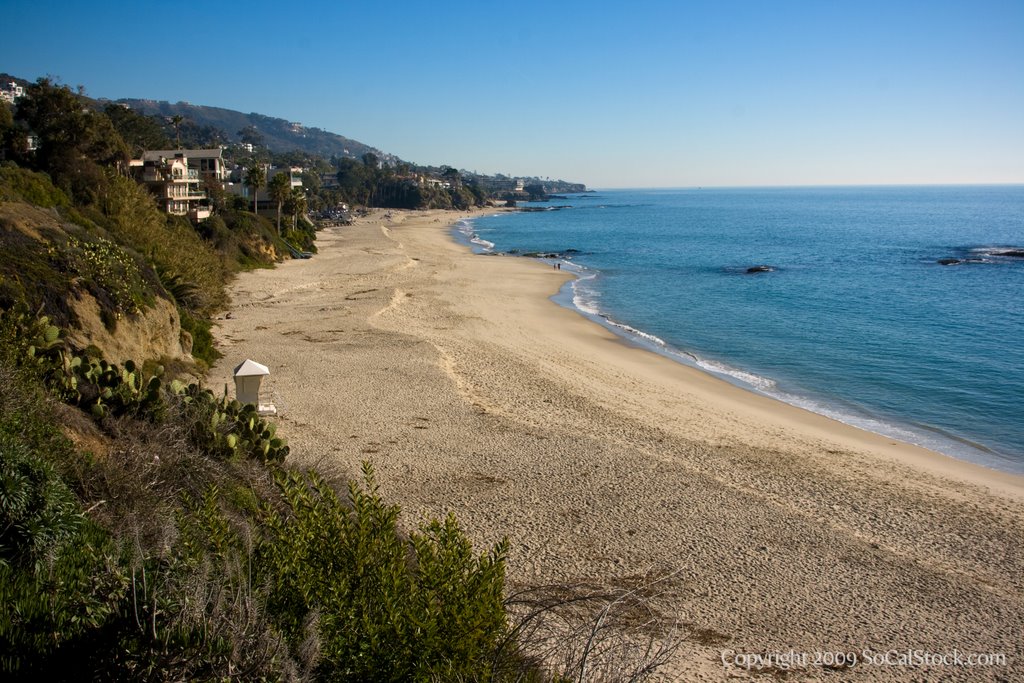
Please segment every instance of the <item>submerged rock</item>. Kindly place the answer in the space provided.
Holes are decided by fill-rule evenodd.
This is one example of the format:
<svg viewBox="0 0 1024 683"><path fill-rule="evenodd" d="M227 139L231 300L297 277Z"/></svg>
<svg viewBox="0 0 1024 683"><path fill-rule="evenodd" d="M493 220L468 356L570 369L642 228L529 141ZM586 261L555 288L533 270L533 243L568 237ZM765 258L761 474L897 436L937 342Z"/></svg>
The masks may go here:
<svg viewBox="0 0 1024 683"><path fill-rule="evenodd" d="M532 212L553 211L574 208L570 205L557 205L559 206L535 207L518 207L519 212Z"/></svg>
<svg viewBox="0 0 1024 683"><path fill-rule="evenodd" d="M544 252L536 251L520 252L517 250L510 250L506 253L510 255L516 255L528 258L559 259L562 260L571 260L573 254L581 253L577 249L568 249L567 250L556 252Z"/></svg>
<svg viewBox="0 0 1024 683"><path fill-rule="evenodd" d="M776 269L772 266L768 265L755 265L747 268L745 272L748 274L761 273L768 272L772 272Z"/></svg>
<svg viewBox="0 0 1024 683"><path fill-rule="evenodd" d="M941 258L937 260L937 263L944 266L955 265L961 264L963 262L959 259L955 258Z"/></svg>
<svg viewBox="0 0 1024 683"><path fill-rule="evenodd" d="M995 256L999 256L1019 258L1024 258L1024 249L1008 249L1010 250L995 251L990 253Z"/></svg>

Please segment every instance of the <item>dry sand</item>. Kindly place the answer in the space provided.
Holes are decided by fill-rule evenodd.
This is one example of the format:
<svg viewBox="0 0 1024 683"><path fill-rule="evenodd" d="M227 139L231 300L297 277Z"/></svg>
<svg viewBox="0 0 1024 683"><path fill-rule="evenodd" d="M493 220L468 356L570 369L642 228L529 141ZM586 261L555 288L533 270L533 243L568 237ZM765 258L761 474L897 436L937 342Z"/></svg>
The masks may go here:
<svg viewBox="0 0 1024 683"><path fill-rule="evenodd" d="M318 235L319 256L240 276L233 286L234 307L216 335L225 357L209 376L215 390L231 380L230 369L248 357L271 367L261 398L277 403L281 430L302 462L356 473L362 460L373 462L387 499L401 504L406 525L453 511L480 550L507 534L512 546L508 575L511 586L584 581L614 582L654 572L674 572L663 617L678 622L684 641L664 675L678 681L761 677L730 666L736 653L806 653L807 663L786 674L779 666L760 672L794 680L1024 680L1024 486L1022 478L990 471L850 427L753 394L624 342L603 328L548 300L569 275L525 258L474 256L450 239L449 226L459 215L442 212L378 212L350 227L326 229ZM913 668L863 664L862 652L1004 653L1006 666ZM815 652L857 652L862 663L839 671L815 665Z"/></svg>

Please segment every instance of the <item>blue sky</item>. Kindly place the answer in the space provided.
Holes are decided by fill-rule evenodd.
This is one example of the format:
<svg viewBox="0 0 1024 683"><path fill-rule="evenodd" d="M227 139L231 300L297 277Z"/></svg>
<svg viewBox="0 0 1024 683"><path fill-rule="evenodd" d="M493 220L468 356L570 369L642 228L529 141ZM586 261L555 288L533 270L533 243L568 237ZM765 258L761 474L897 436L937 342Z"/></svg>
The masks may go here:
<svg viewBox="0 0 1024 683"><path fill-rule="evenodd" d="M1024 1L743 2L468 2L192 3L178 6L146 2L97 3L6 0L0 12L7 30L0 46L0 70L31 79L50 74L97 97L140 97L212 105L282 117L342 134L414 162L451 165L481 172L558 177L602 187L1024 182Z"/></svg>

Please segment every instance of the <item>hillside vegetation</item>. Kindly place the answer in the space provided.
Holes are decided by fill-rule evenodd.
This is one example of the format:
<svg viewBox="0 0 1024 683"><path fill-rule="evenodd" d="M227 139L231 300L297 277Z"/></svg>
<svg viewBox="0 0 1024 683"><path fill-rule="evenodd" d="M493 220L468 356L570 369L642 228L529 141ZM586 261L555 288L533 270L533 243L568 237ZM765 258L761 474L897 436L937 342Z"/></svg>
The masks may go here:
<svg viewBox="0 0 1024 683"><path fill-rule="evenodd" d="M226 280L240 268L272 265L283 251L275 231L263 217L230 208L198 227L160 212L146 190L117 172L129 145L111 117L82 106L72 91L41 80L12 111L3 105L0 132L7 161L0 165L0 241L6 258L0 261L0 674L4 679L89 680L425 680L434 677L490 677L503 666L522 661L509 646L503 589L505 544L476 555L453 519L437 520L407 534L395 525L399 510L380 499L368 464L359 483L335 481L289 466L287 442L255 411L188 381L216 354L209 335L210 315L226 306ZM39 136L38 150L22 144L28 131Z"/></svg>
<svg viewBox="0 0 1024 683"><path fill-rule="evenodd" d="M371 465L350 482L293 466L285 436L251 407L210 392L196 379L217 355L210 332L211 317L227 305L226 282L240 269L273 266L288 250L269 220L228 205L199 226L161 212L147 191L120 173L129 150L167 143L159 127L143 117L85 107L77 94L44 79L32 85L13 110L0 102L0 242L5 258L0 261L0 677L4 680L93 681L527 681L583 679L596 663L623 662L626 650L609 647L603 635L616 618L641 624L647 609L635 587L609 593L563 586L508 595L505 584L506 542L476 551L453 517L430 520L413 530L398 527L399 508L381 499ZM655 668L665 647L629 669L601 668L603 678L636 680ZM285 237L311 250L314 230L297 220ZM377 187L372 164L364 164L358 188ZM39 136L37 150L25 145L29 135Z"/></svg>

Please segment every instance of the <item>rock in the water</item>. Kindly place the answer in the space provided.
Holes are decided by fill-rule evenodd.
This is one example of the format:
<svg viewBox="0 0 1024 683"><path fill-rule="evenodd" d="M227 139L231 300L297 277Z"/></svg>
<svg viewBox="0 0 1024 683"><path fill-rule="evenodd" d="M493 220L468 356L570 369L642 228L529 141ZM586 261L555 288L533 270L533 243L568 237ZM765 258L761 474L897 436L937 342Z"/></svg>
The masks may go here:
<svg viewBox="0 0 1024 683"><path fill-rule="evenodd" d="M951 265L957 265L963 262L959 259L955 258L942 258L937 260L938 264L946 266Z"/></svg>
<svg viewBox="0 0 1024 683"><path fill-rule="evenodd" d="M776 269L769 265L756 265L758 266L753 266L746 269L746 273L751 274L755 273L772 272Z"/></svg>
<svg viewBox="0 0 1024 683"><path fill-rule="evenodd" d="M1012 249L1000 251L992 252L992 255L999 256L1011 257L1020 258L1024 258L1024 249Z"/></svg>

